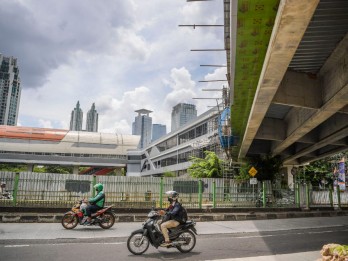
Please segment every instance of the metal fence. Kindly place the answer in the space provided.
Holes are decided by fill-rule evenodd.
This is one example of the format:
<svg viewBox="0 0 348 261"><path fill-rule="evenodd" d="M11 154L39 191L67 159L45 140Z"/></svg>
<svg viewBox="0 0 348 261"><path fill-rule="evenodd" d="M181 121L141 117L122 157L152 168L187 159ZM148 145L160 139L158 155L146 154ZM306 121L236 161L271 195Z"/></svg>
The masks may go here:
<svg viewBox="0 0 348 261"><path fill-rule="evenodd" d="M93 186L97 183L103 183L106 196L106 205L113 205L118 208L134 208L167 207L168 203L165 192L171 190L179 191L181 203L188 208L222 208L245 207L300 207L313 205L330 206L336 202L341 204L348 204L348 193L336 193L332 190L318 190L297 185L295 190L278 188L269 181L253 185L248 182L238 182L232 179L203 179L181 178L139 177L107 176L88 176L69 174L40 173L24 172L17 173L9 172L0 172L0 182L6 182L6 188L2 188L2 195L7 189L12 195L12 199L0 197L0 206L33 207L59 208L72 206L77 200L91 197L94 193Z"/></svg>

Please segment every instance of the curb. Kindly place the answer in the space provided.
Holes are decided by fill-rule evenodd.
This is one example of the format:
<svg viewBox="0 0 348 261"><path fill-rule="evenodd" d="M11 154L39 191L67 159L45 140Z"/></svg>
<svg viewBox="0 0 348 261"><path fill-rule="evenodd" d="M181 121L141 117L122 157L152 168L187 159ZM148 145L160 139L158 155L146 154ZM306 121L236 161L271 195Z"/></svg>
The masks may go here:
<svg viewBox="0 0 348 261"><path fill-rule="evenodd" d="M195 220L197 222L222 221L235 221L258 220L278 219L295 218L327 217L348 216L348 211L337 210L335 211L308 211L286 212L261 212L239 213L195 213L189 214L189 219ZM60 223L64 213L0 213L0 223ZM142 222L147 219L147 214L138 213L134 214L116 214L115 212L116 222Z"/></svg>

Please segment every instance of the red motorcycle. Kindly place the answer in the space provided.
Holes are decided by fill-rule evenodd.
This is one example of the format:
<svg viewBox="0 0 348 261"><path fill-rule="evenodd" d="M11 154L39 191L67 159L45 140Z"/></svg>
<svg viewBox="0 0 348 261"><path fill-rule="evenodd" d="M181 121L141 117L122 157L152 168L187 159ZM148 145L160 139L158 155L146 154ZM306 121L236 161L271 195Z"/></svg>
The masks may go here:
<svg viewBox="0 0 348 261"><path fill-rule="evenodd" d="M75 228L78 224L83 225L85 224L86 217L85 217L83 212L80 210L80 206L84 202L81 200L73 206L71 210L64 214L61 221L62 225L65 229L71 229ZM115 221L115 217L113 213L111 211L112 206L107 206L100 210L95 213L92 214L92 219L89 225L99 225L100 227L104 229L108 229L112 227L114 225Z"/></svg>

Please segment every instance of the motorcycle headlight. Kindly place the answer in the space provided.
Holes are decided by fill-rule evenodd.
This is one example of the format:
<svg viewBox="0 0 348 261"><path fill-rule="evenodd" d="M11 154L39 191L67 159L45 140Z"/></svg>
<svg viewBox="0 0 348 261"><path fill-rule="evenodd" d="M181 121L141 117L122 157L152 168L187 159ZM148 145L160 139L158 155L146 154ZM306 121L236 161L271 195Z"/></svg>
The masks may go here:
<svg viewBox="0 0 348 261"><path fill-rule="evenodd" d="M147 224L152 224L150 223L154 221L153 220L149 218L150 219L148 219L142 223L142 227L143 226Z"/></svg>

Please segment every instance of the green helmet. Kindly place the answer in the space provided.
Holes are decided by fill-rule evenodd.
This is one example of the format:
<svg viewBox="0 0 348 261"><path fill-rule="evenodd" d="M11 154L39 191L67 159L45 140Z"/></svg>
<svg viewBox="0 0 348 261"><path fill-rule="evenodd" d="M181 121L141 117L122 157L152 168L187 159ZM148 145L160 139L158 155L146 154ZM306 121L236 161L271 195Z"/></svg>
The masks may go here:
<svg viewBox="0 0 348 261"><path fill-rule="evenodd" d="M103 184L99 183L98 182L95 186L94 184L94 188L98 191L103 191L103 186L104 188Z"/></svg>

